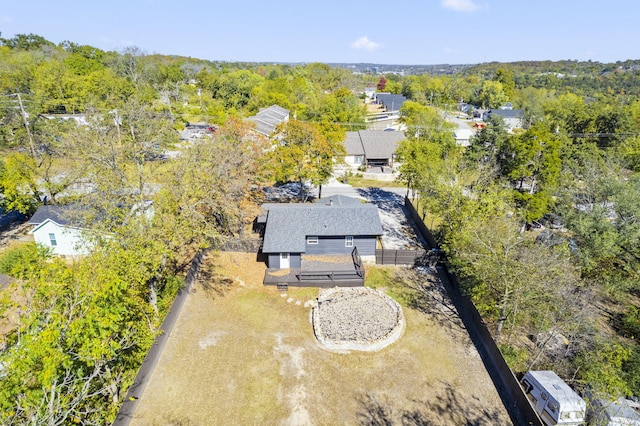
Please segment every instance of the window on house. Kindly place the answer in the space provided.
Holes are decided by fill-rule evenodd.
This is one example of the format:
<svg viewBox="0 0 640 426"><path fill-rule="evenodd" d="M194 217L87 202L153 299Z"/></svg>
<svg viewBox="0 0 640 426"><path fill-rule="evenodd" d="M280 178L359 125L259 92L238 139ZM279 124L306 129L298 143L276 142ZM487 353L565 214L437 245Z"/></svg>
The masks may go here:
<svg viewBox="0 0 640 426"><path fill-rule="evenodd" d="M318 244L318 237L316 236L308 236L307 239L307 244L312 245Z"/></svg>
<svg viewBox="0 0 640 426"><path fill-rule="evenodd" d="M48 233L49 237L51 246L57 246L57 244L56 237L54 233Z"/></svg>
<svg viewBox="0 0 640 426"><path fill-rule="evenodd" d="M354 239L353 241L353 236L345 236L345 247L353 247Z"/></svg>

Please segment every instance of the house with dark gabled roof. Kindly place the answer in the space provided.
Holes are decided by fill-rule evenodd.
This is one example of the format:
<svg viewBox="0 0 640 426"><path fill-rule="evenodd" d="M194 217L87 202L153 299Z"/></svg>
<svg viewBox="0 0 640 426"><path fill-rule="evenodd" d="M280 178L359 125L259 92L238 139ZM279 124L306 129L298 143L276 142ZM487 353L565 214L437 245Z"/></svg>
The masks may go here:
<svg viewBox="0 0 640 426"><path fill-rule="evenodd" d="M502 118L505 124L508 131L512 133L514 129L518 128L522 128L524 123L524 110L508 109L493 109L487 111L483 113L482 118L483 121L487 121L493 116L498 116Z"/></svg>
<svg viewBox="0 0 640 426"><path fill-rule="evenodd" d="M277 105L273 105L269 107L262 109L255 115L247 118L255 123L255 129L257 132L266 136L270 136L275 130L278 125L289 120L290 111Z"/></svg>
<svg viewBox="0 0 640 426"><path fill-rule="evenodd" d="M362 166L387 167L394 167L396 158L396 150L400 141L404 140L405 136L403 132L378 130L359 130L361 131L347 132L344 144L347 154L345 157L345 163L354 168Z"/></svg>
<svg viewBox="0 0 640 426"><path fill-rule="evenodd" d="M264 204L263 208L266 213L260 220L264 221L264 233L262 251L266 258L268 268L264 284L268 284L269 272L288 269L293 270L299 283L307 275L311 274L317 282L317 275L313 271L318 272L317 263L322 262L323 275L355 273L358 277L359 285L363 283L363 271L360 262L375 262L375 252L379 238L383 233L377 206L359 199L338 195L319 200L315 203L298 203Z"/></svg>
<svg viewBox="0 0 640 426"><path fill-rule="evenodd" d="M383 106L387 112L395 112L399 111L402 106L407 99L405 96L399 94L383 93L375 93L375 102L378 104Z"/></svg>
<svg viewBox="0 0 640 426"><path fill-rule="evenodd" d="M76 226L73 220L75 208L67 206L43 205L34 213L28 223L34 227L30 232L34 237L36 243L50 249L54 255L69 256L78 256L87 254L91 246L84 234L86 230Z"/></svg>

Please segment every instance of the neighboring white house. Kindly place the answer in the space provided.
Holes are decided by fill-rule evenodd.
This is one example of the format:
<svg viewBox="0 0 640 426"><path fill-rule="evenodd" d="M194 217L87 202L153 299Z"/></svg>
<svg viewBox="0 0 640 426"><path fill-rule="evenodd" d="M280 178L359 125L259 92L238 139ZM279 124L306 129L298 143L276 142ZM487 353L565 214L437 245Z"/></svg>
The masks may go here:
<svg viewBox="0 0 640 426"><path fill-rule="evenodd" d="M70 209L58 206L48 205L40 207L28 222L35 227L30 232L34 237L36 243L51 249L53 254L64 256L79 256L87 254L91 246L83 234L86 230L73 226L69 217Z"/></svg>
<svg viewBox="0 0 640 426"><path fill-rule="evenodd" d="M458 128L453 132L453 136L457 145L465 147L470 145L470 140L472 136L476 133L470 129Z"/></svg>
<svg viewBox="0 0 640 426"><path fill-rule="evenodd" d="M523 128L524 122L524 110L504 109L494 109L486 111L482 115L482 120L486 122L492 116L500 116L503 120L509 133L513 133L513 129L519 129Z"/></svg>

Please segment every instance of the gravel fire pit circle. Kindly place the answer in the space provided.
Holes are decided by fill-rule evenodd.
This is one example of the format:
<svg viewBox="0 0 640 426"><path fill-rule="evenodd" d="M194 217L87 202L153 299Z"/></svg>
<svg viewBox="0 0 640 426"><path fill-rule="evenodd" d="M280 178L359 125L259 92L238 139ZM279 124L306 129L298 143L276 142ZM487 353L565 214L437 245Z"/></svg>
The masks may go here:
<svg viewBox="0 0 640 426"><path fill-rule="evenodd" d="M322 292L317 300L317 305L312 309L311 317L315 335L320 345L326 349L340 352L352 350L367 351L377 351L389 345L399 338L404 330L405 323L401 307L396 302L381 291L365 287L341 288L336 287Z"/></svg>

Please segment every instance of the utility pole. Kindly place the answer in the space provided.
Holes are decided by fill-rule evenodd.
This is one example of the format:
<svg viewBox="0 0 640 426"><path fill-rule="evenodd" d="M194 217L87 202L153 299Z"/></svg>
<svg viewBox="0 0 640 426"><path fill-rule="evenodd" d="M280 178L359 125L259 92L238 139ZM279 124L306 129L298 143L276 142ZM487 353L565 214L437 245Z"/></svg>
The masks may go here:
<svg viewBox="0 0 640 426"><path fill-rule="evenodd" d="M24 109L20 93L16 93L16 94L19 104L23 120L28 137L31 153L34 160L36 159L36 153L34 144L32 136L30 131L29 126L27 119L27 114Z"/></svg>

